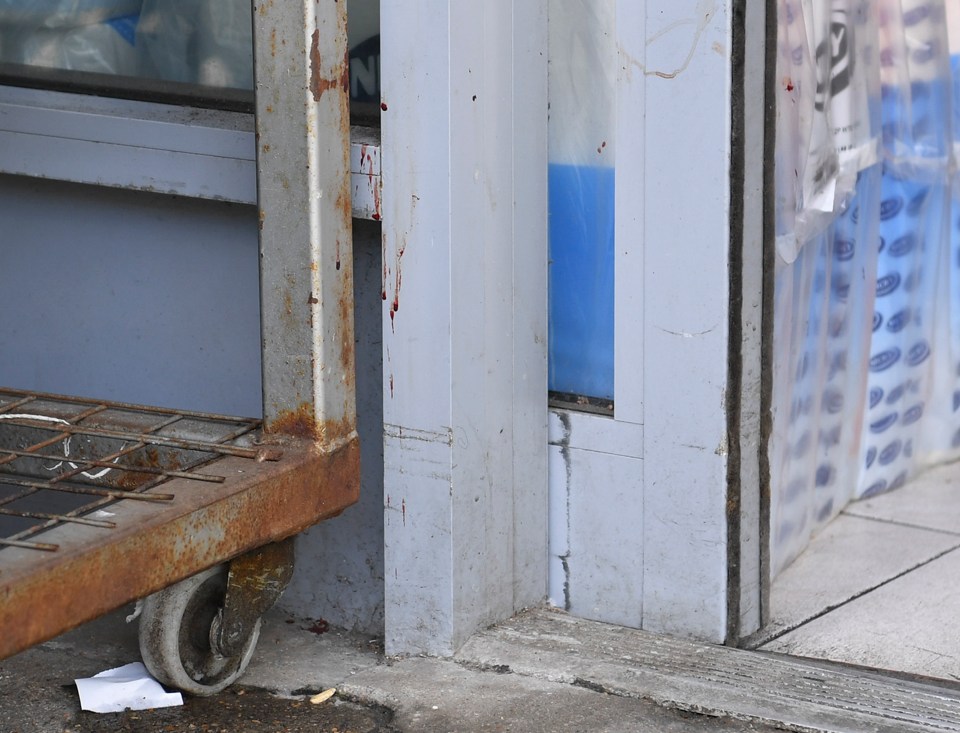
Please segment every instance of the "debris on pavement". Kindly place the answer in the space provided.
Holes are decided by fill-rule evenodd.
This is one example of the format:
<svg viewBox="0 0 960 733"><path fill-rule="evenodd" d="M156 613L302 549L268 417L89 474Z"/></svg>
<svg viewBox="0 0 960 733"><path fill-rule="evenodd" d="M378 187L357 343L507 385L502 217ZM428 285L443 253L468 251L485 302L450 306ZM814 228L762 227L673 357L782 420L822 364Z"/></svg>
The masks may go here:
<svg viewBox="0 0 960 733"><path fill-rule="evenodd" d="M90 678L75 679L82 710L99 713L108 713L178 706L184 705L180 692L168 693L149 673L143 663L135 662L120 667L109 669Z"/></svg>
<svg viewBox="0 0 960 733"><path fill-rule="evenodd" d="M312 704L320 704L330 699L336 692L336 688L330 688L310 697L309 699Z"/></svg>

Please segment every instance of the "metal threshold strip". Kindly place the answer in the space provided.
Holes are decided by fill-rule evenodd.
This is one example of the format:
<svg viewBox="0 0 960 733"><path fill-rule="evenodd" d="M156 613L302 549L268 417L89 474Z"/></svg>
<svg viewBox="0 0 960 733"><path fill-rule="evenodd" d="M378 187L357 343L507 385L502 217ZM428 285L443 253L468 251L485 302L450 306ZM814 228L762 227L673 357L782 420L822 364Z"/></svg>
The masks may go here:
<svg viewBox="0 0 960 733"><path fill-rule="evenodd" d="M263 434L259 420L162 409L0 388L0 629L0 659L197 572L266 543L283 539L343 510L358 498L356 441L325 453L311 440Z"/></svg>

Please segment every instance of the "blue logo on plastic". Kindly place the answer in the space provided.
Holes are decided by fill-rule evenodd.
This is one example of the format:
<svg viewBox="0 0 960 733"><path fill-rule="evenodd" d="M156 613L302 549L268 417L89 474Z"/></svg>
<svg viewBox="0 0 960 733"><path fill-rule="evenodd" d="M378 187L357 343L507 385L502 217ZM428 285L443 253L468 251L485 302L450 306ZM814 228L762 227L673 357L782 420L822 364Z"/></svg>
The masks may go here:
<svg viewBox="0 0 960 733"><path fill-rule="evenodd" d="M914 50L911 55L913 61L919 64L928 63L936 57L937 51L937 44L934 42L930 42L919 47ZM925 119L917 124L925 123L929 126L929 120Z"/></svg>
<svg viewBox="0 0 960 733"><path fill-rule="evenodd" d="M897 257L901 257L911 252L915 246L916 238L914 234L907 234L895 240L890 246L888 252L890 256Z"/></svg>
<svg viewBox="0 0 960 733"><path fill-rule="evenodd" d="M850 240L845 240L837 239L834 243L834 255L837 260L844 261L849 261L854 257L855 251L855 242Z"/></svg>
<svg viewBox="0 0 960 733"><path fill-rule="evenodd" d="M922 282L922 272L918 269L908 274L904 281L904 290L909 293L915 290Z"/></svg>
<svg viewBox="0 0 960 733"><path fill-rule="evenodd" d="M910 348L905 358L905 362L910 366L917 366L928 358L930 354L930 349L929 344L925 341L920 341Z"/></svg>
<svg viewBox="0 0 960 733"><path fill-rule="evenodd" d="M911 200L907 207L907 214L914 217L919 214L927 198L928 191L924 190L915 196Z"/></svg>
<svg viewBox="0 0 960 733"><path fill-rule="evenodd" d="M848 281L838 279L833 284L833 291L837 298L842 301L846 300L849 294L850 284Z"/></svg>
<svg viewBox="0 0 960 733"><path fill-rule="evenodd" d="M868 498L884 492L887 488L887 483L884 479L880 479L869 487L863 494L862 498Z"/></svg>
<svg viewBox="0 0 960 733"><path fill-rule="evenodd" d="M897 216L903 207L903 199L900 197L892 197L881 202L880 211L880 216L881 220L888 220Z"/></svg>
<svg viewBox="0 0 960 733"><path fill-rule="evenodd" d="M107 20L106 24L113 28L129 45L135 46L136 29L139 19L139 14L129 14L131 15L120 16Z"/></svg>
<svg viewBox="0 0 960 733"><path fill-rule="evenodd" d="M892 389L889 393L885 402L889 405L891 405L900 400L903 395L905 391L905 386L901 384Z"/></svg>
<svg viewBox="0 0 960 733"><path fill-rule="evenodd" d="M820 444L824 447L829 448L840 443L841 426L837 425L827 431L821 432L820 437Z"/></svg>
<svg viewBox="0 0 960 733"><path fill-rule="evenodd" d="M827 502L817 513L817 521L822 523L828 520L831 515L833 511L834 502L832 498L827 501Z"/></svg>
<svg viewBox="0 0 960 733"><path fill-rule="evenodd" d="M828 326L828 331L831 338L838 338L842 336L846 333L847 325L846 319L838 315L833 315L830 319Z"/></svg>
<svg viewBox="0 0 960 733"><path fill-rule="evenodd" d="M835 414L839 412L843 409L844 401L844 396L839 390L829 390L824 393L823 399L825 408L829 414Z"/></svg>
<svg viewBox="0 0 960 733"><path fill-rule="evenodd" d="M794 458L801 458L806 455L810 447L811 439L810 431L808 431L798 440L793 449L792 454Z"/></svg>
<svg viewBox="0 0 960 733"><path fill-rule="evenodd" d="M909 322L911 315L910 309L906 308L899 311L888 318L886 327L889 332L896 333L902 330Z"/></svg>
<svg viewBox="0 0 960 733"><path fill-rule="evenodd" d="M817 468L816 472L815 483L816 487L825 487L832 483L835 473L834 468L828 464L823 464Z"/></svg>
<svg viewBox="0 0 960 733"><path fill-rule="evenodd" d="M902 440L896 439L884 448L880 453L878 459L879 464L883 466L889 465L891 463L901 454L902 448Z"/></svg>
<svg viewBox="0 0 960 733"><path fill-rule="evenodd" d="M899 416L897 412L893 412L878 420L877 420L870 424L870 431L875 434L879 434L884 432L896 423Z"/></svg>
<svg viewBox="0 0 960 733"><path fill-rule="evenodd" d="M854 224L858 223L859 219L859 214L860 210L859 205L850 210L850 219ZM957 225L960 226L960 223Z"/></svg>
<svg viewBox="0 0 960 733"><path fill-rule="evenodd" d="M893 292L900 286L901 278L899 274L894 272L878 279L876 293L877 297L882 297L888 295Z"/></svg>
<svg viewBox="0 0 960 733"><path fill-rule="evenodd" d="M877 449L874 447L870 447L867 452L866 456L865 465L868 470L873 464L876 458L877 454Z"/></svg>
<svg viewBox="0 0 960 733"><path fill-rule="evenodd" d="M881 313L875 311L873 318L873 331L875 332L880 329L883 323L883 317Z"/></svg>
<svg viewBox="0 0 960 733"><path fill-rule="evenodd" d="M845 352L837 352L831 356L828 373L828 381L831 381L835 378L836 374L846 369L847 357Z"/></svg>
<svg viewBox="0 0 960 733"><path fill-rule="evenodd" d="M953 411L957 411L960 407L960 390L953 392Z"/></svg>
<svg viewBox="0 0 960 733"><path fill-rule="evenodd" d="M902 22L905 27L910 27L918 24L928 17L930 11L929 7L925 6L920 6L904 13L902 17Z"/></svg>
<svg viewBox="0 0 960 733"><path fill-rule="evenodd" d="M870 371L875 372L885 371L896 363L900 359L901 353L897 347L893 347L875 355L870 358L869 365Z"/></svg>
<svg viewBox="0 0 960 733"><path fill-rule="evenodd" d="M901 487L906 483L907 475L907 471L901 471L891 483L888 490L894 490Z"/></svg>
<svg viewBox="0 0 960 733"><path fill-rule="evenodd" d="M875 386L870 389L869 396L869 404L871 409L875 407L883 400L884 392L882 388Z"/></svg>
<svg viewBox="0 0 960 733"><path fill-rule="evenodd" d="M879 236L881 237L878 237L879 241L878 248L878 253L882 253L884 251L886 244L885 238L883 236Z"/></svg>
<svg viewBox="0 0 960 733"><path fill-rule="evenodd" d="M903 415L902 422L904 426L910 425L918 421L922 417L924 406L922 402L906 410Z"/></svg>

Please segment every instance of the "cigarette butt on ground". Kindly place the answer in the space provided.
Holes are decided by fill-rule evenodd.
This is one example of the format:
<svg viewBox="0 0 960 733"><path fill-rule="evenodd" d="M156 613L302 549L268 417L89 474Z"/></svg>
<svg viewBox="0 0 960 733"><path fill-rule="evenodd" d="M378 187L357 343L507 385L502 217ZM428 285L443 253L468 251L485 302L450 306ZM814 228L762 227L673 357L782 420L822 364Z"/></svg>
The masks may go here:
<svg viewBox="0 0 960 733"><path fill-rule="evenodd" d="M335 688L330 688L310 697L310 702L313 704L320 704L326 701L332 697L336 692Z"/></svg>

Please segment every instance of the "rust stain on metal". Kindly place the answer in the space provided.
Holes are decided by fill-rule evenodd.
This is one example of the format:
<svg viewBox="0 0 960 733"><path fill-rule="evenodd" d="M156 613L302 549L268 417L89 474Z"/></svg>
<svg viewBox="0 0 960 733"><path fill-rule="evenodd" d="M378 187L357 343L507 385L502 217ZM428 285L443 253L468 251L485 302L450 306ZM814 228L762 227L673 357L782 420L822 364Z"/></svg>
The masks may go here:
<svg viewBox="0 0 960 733"><path fill-rule="evenodd" d="M291 440L281 463L261 463L232 456L217 462L217 470L231 479L223 485L187 489L177 478L168 485L177 498L168 504L146 506L125 504L117 528L107 533L68 528L56 536L64 551L55 554L37 553L24 560L5 564L0 579L0 660L200 571L268 543L288 538L320 520L335 516L357 500L359 493L359 443L355 438L335 451L318 451L314 443Z"/></svg>
<svg viewBox="0 0 960 733"><path fill-rule="evenodd" d="M121 464L125 470L113 472L107 479L113 479L110 483L121 489L133 491L156 477L152 473L138 472L135 470L139 468L159 469L167 471L174 471L182 469L182 465L177 459L175 452L165 450L163 458L157 447L149 446L133 453Z"/></svg>
<svg viewBox="0 0 960 733"><path fill-rule="evenodd" d="M315 102L319 101L325 92L332 89L340 89L346 98L349 88L349 63L346 53L342 60L335 65L333 76L325 76L322 72L322 63L320 51L320 29L315 29L312 34L311 45L309 54L310 62L310 88Z"/></svg>
<svg viewBox="0 0 960 733"><path fill-rule="evenodd" d="M226 596L223 609L219 637L216 641L219 652L227 656L233 656L240 652L259 618L274 605L292 578L294 565L294 544L291 538L282 542L270 543L240 556L230 562Z"/></svg>
<svg viewBox="0 0 960 733"><path fill-rule="evenodd" d="M281 412L278 417L266 426L266 431L272 435L289 436L300 439L305 439L325 444L350 435L354 430L354 422L350 419L346 418L317 421L312 404L303 401L295 410Z"/></svg>
<svg viewBox="0 0 960 733"><path fill-rule="evenodd" d="M341 339L340 348L340 361L344 383L348 390L353 391L355 384L355 348L353 324L354 308L352 277L346 279L345 285L338 301L339 334Z"/></svg>
<svg viewBox="0 0 960 733"><path fill-rule="evenodd" d="M305 439L325 444L350 435L354 430L354 424L350 419L344 418L337 420L332 419L318 422L312 405L307 402L303 402L294 410L283 411L271 422L265 426L266 431L272 435L289 436L300 439Z"/></svg>

